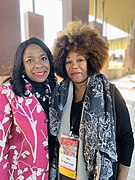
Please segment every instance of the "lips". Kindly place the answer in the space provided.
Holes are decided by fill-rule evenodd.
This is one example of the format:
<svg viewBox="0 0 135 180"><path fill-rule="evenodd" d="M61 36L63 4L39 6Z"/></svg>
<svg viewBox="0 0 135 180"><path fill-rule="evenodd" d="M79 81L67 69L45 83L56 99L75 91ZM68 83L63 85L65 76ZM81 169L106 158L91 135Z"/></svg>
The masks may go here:
<svg viewBox="0 0 135 180"><path fill-rule="evenodd" d="M44 76L45 74L45 72L38 72L34 73L36 76Z"/></svg>
<svg viewBox="0 0 135 180"><path fill-rule="evenodd" d="M71 75L76 75L80 74L80 72L72 72Z"/></svg>

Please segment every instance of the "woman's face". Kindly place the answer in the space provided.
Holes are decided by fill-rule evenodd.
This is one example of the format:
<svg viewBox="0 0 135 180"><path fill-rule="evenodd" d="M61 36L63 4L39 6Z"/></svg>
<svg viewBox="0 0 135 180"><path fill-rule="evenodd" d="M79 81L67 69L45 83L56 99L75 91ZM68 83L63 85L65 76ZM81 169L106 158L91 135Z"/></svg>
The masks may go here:
<svg viewBox="0 0 135 180"><path fill-rule="evenodd" d="M45 51L39 46L35 44L31 44L25 49L23 57L23 62L26 75L33 81L38 82L44 82L48 76L50 72L50 63L47 55Z"/></svg>
<svg viewBox="0 0 135 180"><path fill-rule="evenodd" d="M84 56L79 54L80 53L74 52L72 52L72 51L68 53L66 60L66 69L68 77L74 82L72 83L79 84L85 82L88 76L87 71L87 61Z"/></svg>

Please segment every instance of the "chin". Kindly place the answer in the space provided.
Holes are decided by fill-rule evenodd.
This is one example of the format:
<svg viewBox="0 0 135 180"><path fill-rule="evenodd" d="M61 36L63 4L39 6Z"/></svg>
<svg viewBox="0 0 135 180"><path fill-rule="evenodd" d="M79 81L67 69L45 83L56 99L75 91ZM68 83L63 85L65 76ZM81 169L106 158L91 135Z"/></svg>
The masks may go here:
<svg viewBox="0 0 135 180"><path fill-rule="evenodd" d="M45 78L39 78L34 80L36 82L43 82L47 79Z"/></svg>

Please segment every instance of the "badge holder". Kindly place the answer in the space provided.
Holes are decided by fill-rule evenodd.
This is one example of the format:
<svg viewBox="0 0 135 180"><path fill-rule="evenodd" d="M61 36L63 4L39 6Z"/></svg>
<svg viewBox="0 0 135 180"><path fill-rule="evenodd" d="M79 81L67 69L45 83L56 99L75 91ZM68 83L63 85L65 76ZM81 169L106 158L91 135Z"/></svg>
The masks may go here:
<svg viewBox="0 0 135 180"><path fill-rule="evenodd" d="M62 135L61 138L61 144L59 152L59 173L70 178L75 179L76 179L77 171L77 160L78 152L79 142L77 136L72 135L68 136Z"/></svg>

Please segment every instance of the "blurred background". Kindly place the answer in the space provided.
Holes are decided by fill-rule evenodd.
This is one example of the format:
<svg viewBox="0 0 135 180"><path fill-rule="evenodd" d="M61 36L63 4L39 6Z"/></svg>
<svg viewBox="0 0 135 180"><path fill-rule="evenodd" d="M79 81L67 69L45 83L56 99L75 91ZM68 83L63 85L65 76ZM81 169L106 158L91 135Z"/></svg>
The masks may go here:
<svg viewBox="0 0 135 180"><path fill-rule="evenodd" d="M108 66L104 72L108 77L110 79L118 78L130 73L130 74L135 72L135 8L135 0L112 0L47 0L0 0L0 23L1 21L0 30L0 69L1 67L0 75L3 76L8 75L12 66L13 59L15 51L19 43L24 40L32 36L36 36L44 40L47 45L51 48L53 44L54 39L60 31L64 29L68 21L74 20L76 17L80 19L84 22L96 28L104 39L109 42L109 48L110 46L109 54L110 56Z"/></svg>
<svg viewBox="0 0 135 180"><path fill-rule="evenodd" d="M102 37L109 43L109 61L105 69L101 70L108 78L111 82L116 84L125 99L130 112L131 120L134 133L135 131L135 0L66 0L0 0L0 84L8 76L10 75L12 69L15 52L20 42L30 37L35 36L43 40L51 50L53 43L54 39L58 34L62 30L63 30L67 23L77 18L81 19L84 22L97 29ZM131 166L129 175L128 180L135 180L135 153L134 153Z"/></svg>

